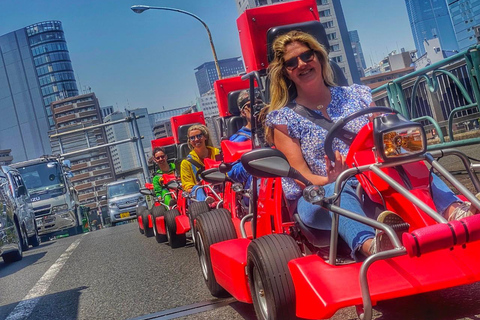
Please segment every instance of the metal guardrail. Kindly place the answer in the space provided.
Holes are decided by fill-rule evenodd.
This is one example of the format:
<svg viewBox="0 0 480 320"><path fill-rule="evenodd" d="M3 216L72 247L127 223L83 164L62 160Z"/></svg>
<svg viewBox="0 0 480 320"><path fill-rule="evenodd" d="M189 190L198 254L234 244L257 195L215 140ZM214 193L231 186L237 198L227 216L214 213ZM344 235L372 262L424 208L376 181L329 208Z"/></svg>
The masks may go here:
<svg viewBox="0 0 480 320"><path fill-rule="evenodd" d="M412 121L421 122L428 132L434 132L438 137L440 143L429 145L428 150L434 150L449 147L455 147L480 143L480 137L464 139L458 139L459 125L463 123L467 130L471 128L466 124L476 119L477 129L480 116L480 45L477 45L443 60L391 81L371 91L376 105L383 105L391 107ZM448 135L448 142L444 137Z"/></svg>

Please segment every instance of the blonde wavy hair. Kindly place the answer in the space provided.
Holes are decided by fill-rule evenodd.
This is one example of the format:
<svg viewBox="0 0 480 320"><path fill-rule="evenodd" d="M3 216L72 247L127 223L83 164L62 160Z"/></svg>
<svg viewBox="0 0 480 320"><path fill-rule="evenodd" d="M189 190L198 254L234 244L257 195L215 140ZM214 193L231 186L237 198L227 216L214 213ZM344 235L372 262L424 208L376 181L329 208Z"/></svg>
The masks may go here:
<svg viewBox="0 0 480 320"><path fill-rule="evenodd" d="M190 150L193 150L193 147L190 142L189 136L191 131L196 130L200 130L206 139L205 145L213 147L213 145L209 131L207 126L200 124L196 124L191 126L190 126L188 130L187 131L187 136L188 146Z"/></svg>
<svg viewBox="0 0 480 320"><path fill-rule="evenodd" d="M317 58L321 65L322 69L322 73L324 81L327 86L335 86L334 75L329 63L328 57L328 53L324 46L321 44L311 35L301 31L295 30L279 36L275 39L272 45L272 49L274 53L274 58L268 67L268 75L270 82L270 95L271 99L270 103L263 111L263 120L269 112L280 109L288 104L296 95L296 91L295 84L288 78L286 70L284 66L285 61L284 57L286 50L286 46L292 43L297 42L304 44L310 49L314 50ZM265 138L269 143L273 144L273 128L265 126Z"/></svg>

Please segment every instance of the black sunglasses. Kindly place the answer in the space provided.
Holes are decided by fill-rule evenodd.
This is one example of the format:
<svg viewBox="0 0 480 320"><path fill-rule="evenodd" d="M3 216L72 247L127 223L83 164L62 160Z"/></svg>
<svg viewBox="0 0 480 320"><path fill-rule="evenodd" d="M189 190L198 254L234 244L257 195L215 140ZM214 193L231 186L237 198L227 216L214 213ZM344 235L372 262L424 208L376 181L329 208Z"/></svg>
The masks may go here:
<svg viewBox="0 0 480 320"><path fill-rule="evenodd" d="M313 60L315 51L312 49L309 50L295 57L289 59L284 62L284 65L287 70L291 71L297 68L298 66L298 58L299 58L305 63L307 63Z"/></svg>
<svg viewBox="0 0 480 320"><path fill-rule="evenodd" d="M156 160L158 160L166 158L166 155L161 156L155 157Z"/></svg>
<svg viewBox="0 0 480 320"><path fill-rule="evenodd" d="M201 134L193 135L195 136L190 136L189 139L190 141L194 141L196 139L201 139L203 136L202 132Z"/></svg>

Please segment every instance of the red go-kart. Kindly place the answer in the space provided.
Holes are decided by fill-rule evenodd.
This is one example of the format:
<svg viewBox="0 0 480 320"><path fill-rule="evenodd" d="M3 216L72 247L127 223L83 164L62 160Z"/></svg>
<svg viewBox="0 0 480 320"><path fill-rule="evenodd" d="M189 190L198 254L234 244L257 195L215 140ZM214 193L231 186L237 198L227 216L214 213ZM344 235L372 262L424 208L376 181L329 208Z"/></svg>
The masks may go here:
<svg viewBox="0 0 480 320"><path fill-rule="evenodd" d="M468 169L470 162L464 154L454 149L427 153L425 133L421 125L404 119L399 115L389 113L376 118L358 133L352 143L346 161L350 167L337 178L334 196L325 197L321 186L314 186L291 167L282 153L274 149L256 149L242 156L242 163L250 174L263 178L256 208L251 224L241 223L241 237L237 232L228 212L214 210L199 216L197 223L197 234L203 244L207 286L215 297L230 294L240 301L254 304L258 319L329 319L339 308L356 305L361 319L371 319L373 306L379 301L480 281L480 214L450 222L437 212L430 193L430 172L426 162L462 193L476 208L480 208L480 201L434 159L441 155L458 156L465 165L475 188L480 191L480 180ZM391 241L392 249L375 253L359 263L347 258L349 254L343 254L337 228L339 216L344 216L379 230ZM310 228L302 223L296 211L283 197L280 177L289 177L305 182L304 198L333 212L332 231L322 231ZM366 218L339 207L339 195L344 182L355 176L359 180ZM353 114L333 126L325 142L327 156L333 157L332 143L346 123L368 113L393 111L383 107L373 107ZM404 219L404 233L400 238L396 224L392 226L375 220L373 213L378 209L392 211Z"/></svg>

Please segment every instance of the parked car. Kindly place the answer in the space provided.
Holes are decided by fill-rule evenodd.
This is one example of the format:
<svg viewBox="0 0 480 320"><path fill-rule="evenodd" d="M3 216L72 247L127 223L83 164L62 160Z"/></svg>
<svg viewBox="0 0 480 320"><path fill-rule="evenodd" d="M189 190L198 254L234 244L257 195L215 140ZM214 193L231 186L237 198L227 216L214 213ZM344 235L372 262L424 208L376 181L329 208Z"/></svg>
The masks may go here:
<svg viewBox="0 0 480 320"><path fill-rule="evenodd" d="M0 172L4 174L7 181L3 185L3 190L13 204L13 217L18 225L20 238L23 251L27 251L30 245L34 247L38 246L40 243L40 239L35 219L35 216L31 202L29 193L22 177L17 169L7 166L2 166Z"/></svg>
<svg viewBox="0 0 480 320"><path fill-rule="evenodd" d="M7 166L2 166L0 172L0 255L7 264L16 261L23 259L23 251L28 250L29 245L38 246L40 242L29 195L22 178L17 170Z"/></svg>
<svg viewBox="0 0 480 320"><path fill-rule="evenodd" d="M146 207L146 201L144 196L140 192L140 183L138 179L134 178L130 179L121 180L107 184L107 196L102 199L107 198L109 214L112 226L114 226L119 222L137 218L137 207L141 206Z"/></svg>

